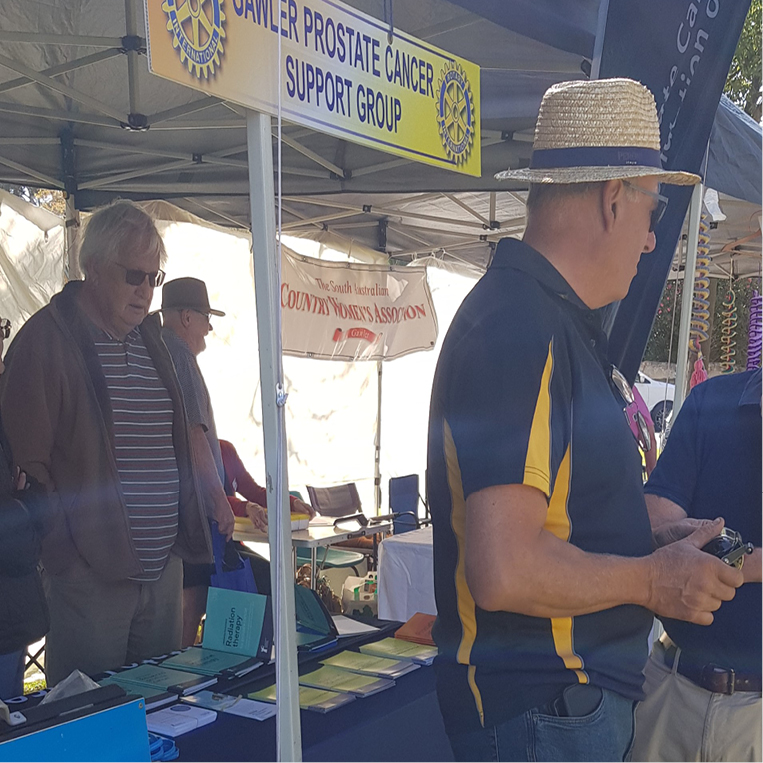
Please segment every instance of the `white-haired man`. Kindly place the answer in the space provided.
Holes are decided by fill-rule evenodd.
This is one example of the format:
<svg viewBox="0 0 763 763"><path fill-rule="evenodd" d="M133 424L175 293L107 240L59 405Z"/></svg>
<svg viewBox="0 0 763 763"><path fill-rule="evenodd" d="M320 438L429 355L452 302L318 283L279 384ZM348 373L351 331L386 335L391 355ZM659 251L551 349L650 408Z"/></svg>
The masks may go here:
<svg viewBox="0 0 763 763"><path fill-rule="evenodd" d="M9 348L0 396L4 424L19 467L44 484L51 495L52 514L43 543L42 556L51 622L46 648L46 671L49 685L54 685L76 668L91 674L180 647L182 623L182 558L194 562L211 561L209 529L197 489L181 392L168 351L161 339L158 315L147 317L154 290L164 277L160 268L167 255L152 218L132 203L119 201L95 213L88 223L79 255L85 281L71 282L23 326Z"/></svg>
<svg viewBox="0 0 763 763"><path fill-rule="evenodd" d="M531 183L524 240L502 239L488 271L462 304L445 339L434 381L429 424L428 489L434 529L438 695L456 760L624 760L633 741L633 708L641 696L652 612L705 624L742 582L742 575L699 549L720 531L721 522L684 521L671 535L682 539L656 550L644 501L639 452L623 411L631 395L626 382L607 360L606 342L596 309L626 296L640 257L655 248L654 228L665 205L658 183L697 183L697 176L661 170L657 116L653 96L639 83L623 79L561 83L545 93L539 114L530 169L499 174Z"/></svg>

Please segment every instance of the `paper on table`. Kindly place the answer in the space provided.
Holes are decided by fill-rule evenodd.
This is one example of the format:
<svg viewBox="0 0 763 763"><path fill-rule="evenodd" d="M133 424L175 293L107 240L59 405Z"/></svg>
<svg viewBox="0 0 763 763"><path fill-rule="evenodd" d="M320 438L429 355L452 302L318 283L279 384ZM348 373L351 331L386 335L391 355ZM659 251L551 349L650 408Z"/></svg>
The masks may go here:
<svg viewBox="0 0 763 763"><path fill-rule="evenodd" d="M336 518L328 516L322 516L317 514L309 521L309 526L333 526L334 522Z"/></svg>
<svg viewBox="0 0 763 763"><path fill-rule="evenodd" d="M210 691L204 691L189 697L184 697L182 701L190 704L239 716L246 717L261 721L274 716L277 709L271 704L238 697L218 694Z"/></svg>
<svg viewBox="0 0 763 763"><path fill-rule="evenodd" d="M347 693L341 693L309 687L299 686L299 704L302 709L325 713L356 699L355 695ZM271 703L276 703L276 688L274 684L264 689L248 696Z"/></svg>
<svg viewBox="0 0 763 763"><path fill-rule="evenodd" d="M401 661L372 655L349 651L344 651L322 661L323 665L328 665L364 675L368 675L394 679L421 667L408 660Z"/></svg>
<svg viewBox="0 0 763 763"><path fill-rule="evenodd" d="M340 692L346 692L362 696L367 696L396 685L393 679L377 678L347 671L324 664L321 668L299 677L299 685Z"/></svg>
<svg viewBox="0 0 763 763"><path fill-rule="evenodd" d="M347 617L342 615L333 615L333 619L338 631L339 638L343 637L363 634L375 632L378 628Z"/></svg>

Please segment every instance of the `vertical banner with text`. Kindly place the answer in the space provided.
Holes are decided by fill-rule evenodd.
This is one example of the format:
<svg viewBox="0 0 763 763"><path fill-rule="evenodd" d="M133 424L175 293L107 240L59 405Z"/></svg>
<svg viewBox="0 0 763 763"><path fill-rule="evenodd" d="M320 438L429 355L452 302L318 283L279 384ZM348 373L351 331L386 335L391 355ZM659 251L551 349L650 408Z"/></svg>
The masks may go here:
<svg viewBox="0 0 763 763"><path fill-rule="evenodd" d="M609 5L600 72L601 77L628 77L644 83L654 93L660 122L661 156L664 168L704 174L703 160L720 97L750 2L746 0L670 0L609 0ZM667 211L656 230L657 248L641 259L636 277L626 298L619 304L610 333L610 358L630 381L634 380L643 356L692 193L691 187L663 186L662 193L670 199Z"/></svg>
<svg viewBox="0 0 763 763"><path fill-rule="evenodd" d="M479 103L480 67L399 31L391 29L378 20L336 0L145 0L150 72L159 76L273 116L278 105L278 35L280 18L282 56L280 64L282 113L286 120L357 143L414 160L475 176L481 175Z"/></svg>
<svg viewBox="0 0 763 763"><path fill-rule="evenodd" d="M365 360L389 360L415 352L434 349L437 336L437 321L424 267L355 264L318 260L297 255L283 249L281 294L283 350L285 354L307 357L348 361Z"/></svg>

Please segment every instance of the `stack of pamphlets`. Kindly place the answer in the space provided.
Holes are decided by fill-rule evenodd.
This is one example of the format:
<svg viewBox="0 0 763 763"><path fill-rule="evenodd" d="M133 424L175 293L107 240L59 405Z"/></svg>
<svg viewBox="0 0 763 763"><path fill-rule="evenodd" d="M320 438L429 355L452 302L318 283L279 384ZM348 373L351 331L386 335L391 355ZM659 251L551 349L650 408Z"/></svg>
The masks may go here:
<svg viewBox="0 0 763 763"><path fill-rule="evenodd" d="M299 704L301 709L322 713L326 713L355 700L354 694L323 690L299 685ZM271 685L265 689L248 695L251 699L271 703L276 703L276 685Z"/></svg>
<svg viewBox="0 0 763 763"><path fill-rule="evenodd" d="M358 648L363 654L389 658L397 660L408 660L419 665L431 665L438 653L437 648L410 642L395 638L386 638L378 641L362 645Z"/></svg>
<svg viewBox="0 0 763 763"><path fill-rule="evenodd" d="M195 646L165 660L161 663L163 667L179 670L185 670L202 675L222 677L229 676L241 677L262 664L261 659Z"/></svg>
<svg viewBox="0 0 763 763"><path fill-rule="evenodd" d="M373 676L380 678L395 679L421 667L419 665L407 660L403 661L361 653L349 651L345 651L321 661L323 665L328 665L362 675Z"/></svg>
<svg viewBox="0 0 763 763"><path fill-rule="evenodd" d="M193 695L182 698L182 702L195 706L261 721L274 716L277 709L270 704L241 697L237 697L216 693L209 690L205 690Z"/></svg>
<svg viewBox="0 0 763 763"><path fill-rule="evenodd" d="M329 665L324 665L315 671L299 676L299 685L343 693L349 693L359 697L367 697L393 687L396 684L394 680L363 675Z"/></svg>
<svg viewBox="0 0 763 763"><path fill-rule="evenodd" d="M163 667L150 664L143 664L118 673L100 682L102 686L115 683L128 691L132 688L132 693L141 694L141 690L152 690L155 697L156 692L174 694L175 698L202 690L215 683L217 678Z"/></svg>
<svg viewBox="0 0 763 763"><path fill-rule="evenodd" d="M424 645L436 646L432 636L432 628L436 620L436 616L420 613L415 613L395 634L396 638Z"/></svg>
<svg viewBox="0 0 763 763"><path fill-rule="evenodd" d="M145 710L149 711L177 701L178 697L177 693L166 691L161 689L142 686L119 680L119 676L117 675L103 679L97 683L101 686L116 685L123 689L128 695L137 695L143 697L145 704Z"/></svg>

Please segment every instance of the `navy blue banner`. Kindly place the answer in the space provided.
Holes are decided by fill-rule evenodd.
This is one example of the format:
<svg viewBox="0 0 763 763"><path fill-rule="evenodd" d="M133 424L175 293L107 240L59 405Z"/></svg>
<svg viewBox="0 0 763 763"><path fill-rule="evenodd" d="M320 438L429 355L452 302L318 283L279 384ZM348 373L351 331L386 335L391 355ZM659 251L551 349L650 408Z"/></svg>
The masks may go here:
<svg viewBox="0 0 763 763"><path fill-rule="evenodd" d="M704 158L712 124L734 52L751 0L610 0L599 77L628 77L644 83L655 96L661 128L661 159L665 169L682 170L704 175ZM631 383L635 379L649 336L654 317L663 291L692 192L691 187L663 186L661 192L670 199L667 211L656 230L657 246L654 252L643 256L628 294L610 317L610 357Z"/></svg>

